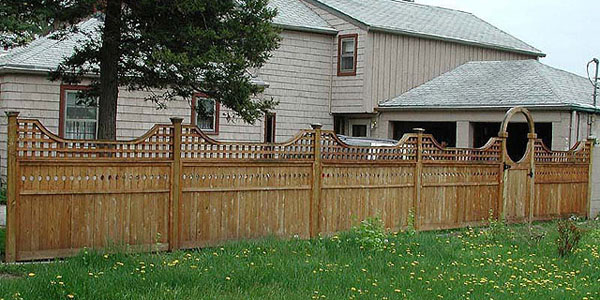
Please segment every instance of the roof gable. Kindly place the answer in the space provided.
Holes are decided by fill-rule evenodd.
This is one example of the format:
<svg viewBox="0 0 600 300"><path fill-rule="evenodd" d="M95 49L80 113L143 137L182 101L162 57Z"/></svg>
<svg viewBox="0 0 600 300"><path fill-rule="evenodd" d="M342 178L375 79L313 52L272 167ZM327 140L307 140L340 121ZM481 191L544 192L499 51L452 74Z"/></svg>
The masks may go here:
<svg viewBox="0 0 600 300"><path fill-rule="evenodd" d="M481 108L503 108L517 106L540 107L576 107L584 109L593 109L591 93L593 88L587 79L574 74L547 66L536 60L515 61L469 62L397 97L380 103L379 108L425 108L430 109L441 108L448 109Z"/></svg>
<svg viewBox="0 0 600 300"><path fill-rule="evenodd" d="M299 0L270 0L268 5L272 8L276 8L278 12L277 16L274 18L273 23L281 26L285 28L304 30L327 33L336 34L337 30L332 27L322 18Z"/></svg>
<svg viewBox="0 0 600 300"><path fill-rule="evenodd" d="M461 11L397 0L312 0L351 18L367 26L372 30L391 32L401 34L414 35L429 38L448 40L456 42L483 46L540 56L546 56L541 51L469 13Z"/></svg>

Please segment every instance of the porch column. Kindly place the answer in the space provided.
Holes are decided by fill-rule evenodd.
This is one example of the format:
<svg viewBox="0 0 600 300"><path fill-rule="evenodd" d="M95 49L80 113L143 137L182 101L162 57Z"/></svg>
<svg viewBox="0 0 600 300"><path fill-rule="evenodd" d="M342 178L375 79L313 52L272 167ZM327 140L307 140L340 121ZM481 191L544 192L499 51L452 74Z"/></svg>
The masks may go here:
<svg viewBox="0 0 600 300"><path fill-rule="evenodd" d="M473 139L473 135L472 128L469 121L457 121L456 124L456 147L463 148L465 148L472 147Z"/></svg>

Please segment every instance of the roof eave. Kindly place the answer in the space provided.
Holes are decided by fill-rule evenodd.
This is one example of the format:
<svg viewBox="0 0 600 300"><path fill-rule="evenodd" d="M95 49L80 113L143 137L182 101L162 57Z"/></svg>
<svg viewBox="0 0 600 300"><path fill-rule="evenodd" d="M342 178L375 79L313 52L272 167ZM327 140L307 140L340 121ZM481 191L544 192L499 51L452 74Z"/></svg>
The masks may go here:
<svg viewBox="0 0 600 300"><path fill-rule="evenodd" d="M405 106L380 106L375 110L380 111L390 111L413 110L469 110L473 111L490 110L506 110L515 107L515 105L458 105L430 106L409 105ZM576 104L553 104L549 105L529 104L518 105L533 110L567 110L572 111L572 110L584 112L598 113L600 110L591 106Z"/></svg>
<svg viewBox="0 0 600 300"><path fill-rule="evenodd" d="M0 75L9 74L17 74L40 75L47 75L54 70L48 68L42 68L29 65L0 65ZM252 83L257 86L266 88L271 87L269 83L259 79L255 79L257 80L252 80ZM98 78L99 74L89 73L82 76L85 78Z"/></svg>
<svg viewBox="0 0 600 300"><path fill-rule="evenodd" d="M313 27L299 26L286 24L282 24L274 23L274 26L278 27L282 29L287 30L306 32L325 34L332 35L337 35L338 31L334 29L318 27Z"/></svg>
<svg viewBox="0 0 600 300"><path fill-rule="evenodd" d="M378 26L372 26L372 25L368 27L368 31L372 31L388 33L404 35L415 37L442 41L455 43L472 46L476 46L493 49L534 56L539 57L546 57L546 54L542 52L531 51L520 49L491 44L483 43L460 39L440 36L432 35L404 30L395 29Z"/></svg>

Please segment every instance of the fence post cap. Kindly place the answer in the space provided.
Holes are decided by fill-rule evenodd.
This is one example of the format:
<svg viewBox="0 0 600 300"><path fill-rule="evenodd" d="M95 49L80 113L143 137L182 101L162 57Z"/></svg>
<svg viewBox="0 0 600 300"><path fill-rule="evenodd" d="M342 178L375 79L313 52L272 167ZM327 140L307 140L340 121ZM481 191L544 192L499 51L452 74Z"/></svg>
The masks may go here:
<svg viewBox="0 0 600 300"><path fill-rule="evenodd" d="M19 111L9 111L5 112L8 117L18 117L20 113Z"/></svg>
<svg viewBox="0 0 600 300"><path fill-rule="evenodd" d="M322 124L320 123L312 123L310 126L315 130L320 129L322 128Z"/></svg>
<svg viewBox="0 0 600 300"><path fill-rule="evenodd" d="M170 118L170 119L173 124L183 123L181 122L183 122L183 118L179 117L174 117Z"/></svg>
<svg viewBox="0 0 600 300"><path fill-rule="evenodd" d="M425 129L423 128L413 128L413 131L416 133L424 133L425 131Z"/></svg>

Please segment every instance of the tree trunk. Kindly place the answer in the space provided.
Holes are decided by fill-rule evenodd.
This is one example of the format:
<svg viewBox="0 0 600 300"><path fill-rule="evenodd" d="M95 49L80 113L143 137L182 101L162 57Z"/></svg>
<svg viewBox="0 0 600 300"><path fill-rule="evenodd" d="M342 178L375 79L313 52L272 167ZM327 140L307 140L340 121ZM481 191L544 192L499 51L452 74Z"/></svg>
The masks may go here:
<svg viewBox="0 0 600 300"><path fill-rule="evenodd" d="M98 126L98 139L105 140L116 140L116 125L117 109L118 89L119 85L118 76L118 64L120 56L121 18L121 14L122 0L107 0L105 14L105 26L103 30L103 37L100 57L100 69L99 100L98 105L99 109Z"/></svg>

